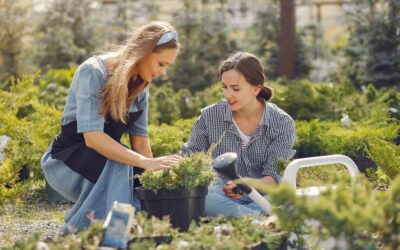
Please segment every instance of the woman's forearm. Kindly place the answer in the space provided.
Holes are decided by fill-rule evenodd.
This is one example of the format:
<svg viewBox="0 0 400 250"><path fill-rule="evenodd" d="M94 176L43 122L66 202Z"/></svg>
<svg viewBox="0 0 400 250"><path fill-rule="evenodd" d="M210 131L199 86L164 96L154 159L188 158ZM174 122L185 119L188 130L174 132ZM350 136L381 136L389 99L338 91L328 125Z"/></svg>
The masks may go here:
<svg viewBox="0 0 400 250"><path fill-rule="evenodd" d="M85 141L87 147L91 148L105 157L114 161L129 165L133 165L138 167L145 168L146 166L146 162L148 158L127 148L123 146L108 135L101 131L95 131L93 132L87 132L83 133Z"/></svg>
<svg viewBox="0 0 400 250"><path fill-rule="evenodd" d="M277 183L273 177L271 176L265 176L260 179L259 180L265 184L270 185L276 185Z"/></svg>
<svg viewBox="0 0 400 250"><path fill-rule="evenodd" d="M152 158L153 156L150 144L149 138L147 136L143 136L131 135L130 136L131 149L140 154L146 157Z"/></svg>

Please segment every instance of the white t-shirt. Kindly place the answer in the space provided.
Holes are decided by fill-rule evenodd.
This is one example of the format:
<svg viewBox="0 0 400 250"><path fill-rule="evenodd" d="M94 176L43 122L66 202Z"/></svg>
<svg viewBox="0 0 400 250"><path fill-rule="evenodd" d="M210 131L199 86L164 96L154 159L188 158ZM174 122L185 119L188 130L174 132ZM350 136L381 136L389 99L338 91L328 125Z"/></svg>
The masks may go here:
<svg viewBox="0 0 400 250"><path fill-rule="evenodd" d="M241 140L241 147L243 148L247 146L250 141L251 136L248 136L241 131L236 122L234 118L232 118L233 121L239 133ZM264 113L260 122L260 126L262 124L264 117ZM265 110L264 111L265 113Z"/></svg>

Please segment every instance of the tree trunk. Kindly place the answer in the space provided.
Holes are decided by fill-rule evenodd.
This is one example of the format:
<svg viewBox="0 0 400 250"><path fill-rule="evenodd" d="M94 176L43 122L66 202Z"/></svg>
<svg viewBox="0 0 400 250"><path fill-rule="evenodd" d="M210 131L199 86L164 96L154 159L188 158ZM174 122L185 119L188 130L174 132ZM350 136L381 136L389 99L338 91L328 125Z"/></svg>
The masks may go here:
<svg viewBox="0 0 400 250"><path fill-rule="evenodd" d="M280 23L280 38L279 61L279 75L288 77L289 79L293 79L295 76L295 14L295 9L294 0L281 0L280 3L281 10Z"/></svg>

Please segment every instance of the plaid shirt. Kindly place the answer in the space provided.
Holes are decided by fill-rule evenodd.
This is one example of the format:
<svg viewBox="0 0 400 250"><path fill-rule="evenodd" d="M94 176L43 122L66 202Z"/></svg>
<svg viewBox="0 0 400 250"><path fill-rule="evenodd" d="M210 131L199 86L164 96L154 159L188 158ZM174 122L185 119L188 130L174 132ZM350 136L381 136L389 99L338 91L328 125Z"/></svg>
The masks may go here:
<svg viewBox="0 0 400 250"><path fill-rule="evenodd" d="M281 178L276 170L275 162L280 159L291 159L294 155L296 151L292 149L295 141L296 135L295 125L293 119L286 113L274 104L266 103L265 108L264 116L261 124L252 134L248 145L242 148L240 135L232 119L232 113L226 101L224 100L202 109L201 114L193 126L191 135L188 142L183 145L181 149L181 154L185 155L191 152L205 151L213 144L221 140L212 154L213 159L226 152L235 152L238 154L237 167L238 173L241 177L260 178L267 176L272 176L278 183ZM225 136L221 137L225 132Z"/></svg>

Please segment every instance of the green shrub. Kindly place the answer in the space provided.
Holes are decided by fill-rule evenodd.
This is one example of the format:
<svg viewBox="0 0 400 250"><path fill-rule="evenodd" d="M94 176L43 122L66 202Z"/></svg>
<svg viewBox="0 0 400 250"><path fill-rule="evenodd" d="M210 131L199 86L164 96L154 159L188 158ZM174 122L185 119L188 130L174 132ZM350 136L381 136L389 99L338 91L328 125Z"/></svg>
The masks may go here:
<svg viewBox="0 0 400 250"><path fill-rule="evenodd" d="M272 101L295 119L305 120L318 119L316 118L325 120L330 119L336 119L341 115L336 113L334 99L340 90L338 87L332 84L320 83L314 83L306 80L298 81L291 81L284 79L280 79L277 81L269 83L272 88L276 90L276 94Z"/></svg>
<svg viewBox="0 0 400 250"><path fill-rule="evenodd" d="M388 189L384 191L378 190L361 175L349 186L349 178L337 177L326 183L331 184L338 184L336 189L329 189L321 193L319 197L296 196L295 191L292 187L282 184L278 186L271 187L252 185L270 195L269 200L274 206L273 210L276 216L254 218L247 216L235 218L222 217L210 218L204 218L201 223L191 225L188 232L177 232L169 227L166 220L146 219L147 215L140 213L136 215L131 232L130 239L145 236L172 235L172 241L168 244L164 243L157 249L245 249L257 243L263 243L264 249L279 249L282 239L294 233L297 237L290 240L289 245L295 249L308 249L304 240L307 235L311 249L320 249L319 243L329 238L335 239L335 249L398 249L400 245L400 223L399 219L400 209L400 177L395 178ZM51 249L95 249L101 245L104 231L101 227L101 221L94 221L89 229L80 233L67 235L51 243L40 243ZM27 241L18 241L9 249L36 249L39 241L38 237L32 237ZM133 243L129 248L136 249L144 244L155 249L155 244L151 242L144 242L140 243Z"/></svg>
<svg viewBox="0 0 400 250"><path fill-rule="evenodd" d="M260 249L278 249L286 236L286 232L281 231L276 226L276 219L264 217L255 218L251 216L244 216L237 218L232 218L220 216L212 219L205 219L198 226L194 225L190 227L188 233L181 234L173 239L166 249L178 249L183 246L187 249Z"/></svg>
<svg viewBox="0 0 400 250"><path fill-rule="evenodd" d="M163 189L168 189L168 190L180 188L191 188L205 186L209 185L216 175L212 168L212 159L209 153L199 152L185 157L177 164L173 165L170 169L161 171L146 171L138 177L144 189L156 191Z"/></svg>
<svg viewBox="0 0 400 250"><path fill-rule="evenodd" d="M217 82L204 90L200 92L197 92L196 95L200 97L199 98L201 102L201 108L203 108L207 106L215 103L223 99L224 99L222 87L222 83L221 82Z"/></svg>
<svg viewBox="0 0 400 250"><path fill-rule="evenodd" d="M187 89L181 89L175 94L174 99L180 111L180 118L185 119L194 118L192 117L199 116L201 107L200 106L200 101L198 97L197 96L193 96L189 90Z"/></svg>
<svg viewBox="0 0 400 250"><path fill-rule="evenodd" d="M66 102L69 87L71 84L77 67L73 66L68 69L52 69L48 71L38 79L36 80L39 88L39 98L40 102L48 104L56 107L57 109L62 110Z"/></svg>
<svg viewBox="0 0 400 250"><path fill-rule="evenodd" d="M298 152L297 157L303 157L333 154L343 154L350 157L363 156L367 156L367 151L369 142L380 138L388 141L392 141L396 138L399 127L397 123L391 123L384 120L380 120L375 122L369 121L357 123L353 123L350 130L346 128L338 122L334 122L313 120L309 122L305 121L296 121L297 135L297 140L295 146Z"/></svg>
<svg viewBox="0 0 400 250"><path fill-rule="evenodd" d="M341 69L341 73L347 76L354 85L358 87L365 86L370 83L374 84L378 88L385 86L398 86L400 78L399 72L400 70L400 36L398 36L400 4L398 0L381 0L377 1L361 1L357 2L352 11L350 11L348 16L350 36L348 44L344 51L344 58Z"/></svg>
<svg viewBox="0 0 400 250"><path fill-rule="evenodd" d="M190 135L191 131L191 127L193 126L195 119L189 119L185 120L181 119L176 121L173 125L169 125L163 124L158 126L156 125L149 125L150 140L153 153L154 157L160 156L179 153L181 147L183 143L187 141Z"/></svg>
<svg viewBox="0 0 400 250"><path fill-rule="evenodd" d="M39 86L41 91L45 89L49 83L55 83L60 86L67 88L69 88L69 87L72 82L75 72L77 68L76 66L73 66L67 69L51 69L47 71L45 75L42 76L39 82Z"/></svg>
<svg viewBox="0 0 400 250"><path fill-rule="evenodd" d="M16 189L6 191L3 186L6 184L10 187L15 187L19 172L24 166L29 169L34 179L43 179L43 175L40 166L40 159L51 141L59 130L59 121L61 117L61 112L50 106L39 103L38 98L38 87L34 85L32 78L24 78L13 82L9 92L4 91L0 91L0 134L9 136L10 139L5 150L5 159L0 166L0 189L4 199L8 197L7 193L17 195Z"/></svg>
<svg viewBox="0 0 400 250"><path fill-rule="evenodd" d="M279 221L279 227L283 230L289 233L294 233L301 237L305 235L310 235L313 243L312 249L317 248L320 242L331 237L336 240L336 249L341 249L341 246L347 249L381 249L383 243L384 249L397 249L400 245L400 222L398 216L400 212L400 194L399 190L400 186L400 177L395 179L389 189L383 192L375 188L365 177L361 176L350 186L347 178L343 176L339 176L326 183L331 184L338 184L336 189L329 189L323 192L317 198L304 196L300 197L296 196L294 190L290 186L282 185L276 187L254 186L266 193L270 194L270 200L275 207L274 211L278 217ZM337 244L340 240L345 246Z"/></svg>
<svg viewBox="0 0 400 250"><path fill-rule="evenodd" d="M160 220L154 217L148 219L145 213L139 212L135 216L130 233L130 242L129 249L191 249L245 249L262 242L263 249L278 249L283 238L287 235L276 227L276 221L263 217L256 219L250 216L246 216L238 218L228 218L222 217L205 219L198 224L192 224L188 232L177 232L177 230L170 227L167 219ZM98 249L101 245L105 231L102 227L102 221L94 221L90 227L86 230L76 234L70 234L60 238L57 241L48 243L40 242L38 235L31 236L28 240L15 242L13 246L5 249L52 249L56 250L63 249ZM156 248L156 243L150 238L154 236L171 236L172 241L168 244L164 243L160 246ZM149 240L139 241L142 237L149 237Z"/></svg>
<svg viewBox="0 0 400 250"><path fill-rule="evenodd" d="M327 153L325 146L323 138L324 134L329 128L330 124L326 122L320 122L317 120L312 120L310 121L296 121L296 133L297 137L295 145L296 153L297 157L301 158L306 157L323 155Z"/></svg>
<svg viewBox="0 0 400 250"><path fill-rule="evenodd" d="M375 140L371 140L369 143L368 155L370 156L372 160L376 162L380 168L390 179L395 179L395 177L400 175L400 147L389 142L385 141L381 139L377 139Z"/></svg>

